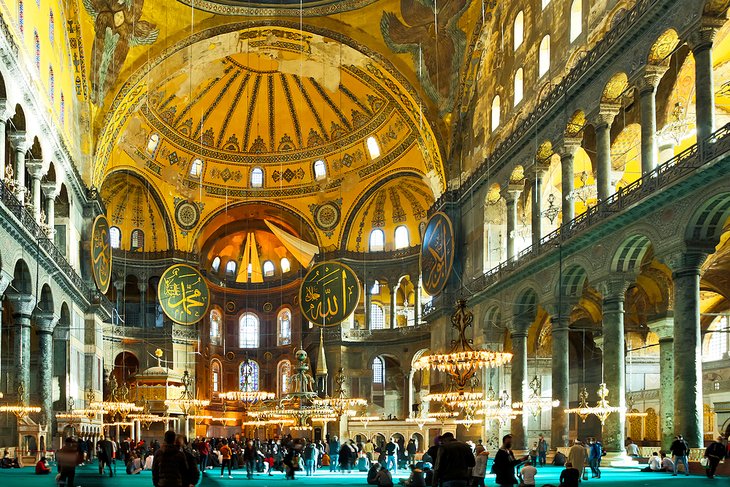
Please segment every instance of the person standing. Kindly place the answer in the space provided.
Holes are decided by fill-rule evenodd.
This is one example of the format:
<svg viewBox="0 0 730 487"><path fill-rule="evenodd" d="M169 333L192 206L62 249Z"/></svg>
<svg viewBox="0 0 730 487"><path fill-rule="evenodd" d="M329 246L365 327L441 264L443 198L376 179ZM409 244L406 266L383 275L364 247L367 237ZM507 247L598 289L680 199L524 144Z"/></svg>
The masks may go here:
<svg viewBox="0 0 730 487"><path fill-rule="evenodd" d="M577 438L569 450L568 455L567 462L572 464L573 468L574 468L580 471L582 477L584 474L584 470L586 462L586 449Z"/></svg>
<svg viewBox="0 0 730 487"><path fill-rule="evenodd" d="M368 439L366 443L363 446L363 451L368 459L368 460L371 464L373 462L373 458L374 446L371 439Z"/></svg>
<svg viewBox="0 0 730 487"><path fill-rule="evenodd" d="M180 450L176 444L176 433L170 430L165 433L164 438L164 444L155 454L153 462L152 475L152 479L154 487L183 487L183 479L188 475L188 469L187 460L184 453Z"/></svg>
<svg viewBox="0 0 730 487"><path fill-rule="evenodd" d="M707 448L704 455L708 462L706 472L707 477L711 479L714 477L718 464L724 457L726 453L726 447L722 442L724 438L719 437L717 441L711 443Z"/></svg>
<svg viewBox="0 0 730 487"><path fill-rule="evenodd" d="M339 459L339 455L341 446L339 440L337 436L333 436L329 443L330 467L330 472L336 472L338 468Z"/></svg>
<svg viewBox="0 0 730 487"><path fill-rule="evenodd" d="M415 440L411 438L408 443L406 448L407 458L408 463L411 464L415 463L415 455L417 451Z"/></svg>
<svg viewBox="0 0 730 487"><path fill-rule="evenodd" d="M202 439L197 446L200 458L200 468L201 474L204 474L207 467L209 454L210 454L210 445L206 439ZM153 451L156 450L154 442L153 444ZM156 447L159 448L159 446Z"/></svg>
<svg viewBox="0 0 730 487"><path fill-rule="evenodd" d="M318 453L314 443L308 441L303 451L303 456L305 468L305 476L313 476L315 469L317 458Z"/></svg>
<svg viewBox="0 0 730 487"><path fill-rule="evenodd" d="M475 459L470 447L465 443L456 440L454 436L450 431L441 435L441 445L438 450L434 467L433 481L432 485L440 485L443 487L467 487L470 479L470 471L475 465Z"/></svg>
<svg viewBox="0 0 730 487"><path fill-rule="evenodd" d="M397 458L399 447L397 443L395 443L394 438L390 437L389 441L386 445L385 449L386 453L386 468L390 471L391 469L393 474L397 474Z"/></svg>
<svg viewBox="0 0 730 487"><path fill-rule="evenodd" d="M65 439L64 446L56 453L57 467L59 473L58 480L59 484L64 481L66 486L74 486L75 474L76 467L80 462L80 457L77 445L73 438L69 437Z"/></svg>
<svg viewBox="0 0 730 487"><path fill-rule="evenodd" d="M496 475L496 482L499 487L511 487L518 482L515 476L515 467L524 461L527 457L520 460L516 459L511 449L512 435L508 434L503 437L502 441L502 445L496 454L493 465L492 470Z"/></svg>
<svg viewBox="0 0 730 487"><path fill-rule="evenodd" d="M626 448L627 455L632 458L637 458L640 456L638 446L632 441L634 440L629 439Z"/></svg>
<svg viewBox="0 0 730 487"><path fill-rule="evenodd" d="M112 458L113 452L112 443L106 437L102 436L101 440L97 444L98 453L97 456L98 458L99 474L102 475L106 466L110 467L109 468L109 476L113 478L112 463Z"/></svg>
<svg viewBox="0 0 730 487"><path fill-rule="evenodd" d="M602 444L594 438L591 438L589 445L589 454L588 456L589 464L592 474L592 478L601 478L600 464L602 459L603 451Z"/></svg>
<svg viewBox="0 0 730 487"><path fill-rule="evenodd" d="M544 467L546 464L546 460L547 452L549 447L547 441L541 433L538 440L538 462L540 467Z"/></svg>
<svg viewBox="0 0 730 487"><path fill-rule="evenodd" d="M684 467L685 476L689 476L688 459L689 447L687 443L683 438L682 435L678 435L670 446L670 451L674 458L674 467L673 476L677 476L678 468L679 464L682 463Z"/></svg>
<svg viewBox="0 0 730 487"><path fill-rule="evenodd" d="M252 440L248 440L244 448L243 453L243 462L246 467L247 477L249 480L253 478L255 467L255 463L258 456L256 448L255 448Z"/></svg>
<svg viewBox="0 0 730 487"><path fill-rule="evenodd" d="M228 478L232 478L231 472L232 454L232 450L228 445L228 441L224 438L221 443L222 443L219 449L222 457L221 466L221 473L220 477L223 478L224 474L224 469L228 466Z"/></svg>
<svg viewBox="0 0 730 487"><path fill-rule="evenodd" d="M486 470L489 454L482 444L478 444L475 450L475 464L472 470L472 487L485 487L485 482Z"/></svg>

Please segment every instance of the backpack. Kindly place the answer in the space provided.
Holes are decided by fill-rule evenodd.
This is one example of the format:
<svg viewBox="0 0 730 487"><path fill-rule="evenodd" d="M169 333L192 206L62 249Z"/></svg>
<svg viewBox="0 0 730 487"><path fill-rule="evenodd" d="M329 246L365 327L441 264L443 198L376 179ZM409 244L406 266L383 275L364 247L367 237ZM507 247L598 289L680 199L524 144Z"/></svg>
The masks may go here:
<svg viewBox="0 0 730 487"><path fill-rule="evenodd" d="M306 459L311 459L313 455L314 451L314 448L311 443L307 445L304 450L304 455Z"/></svg>

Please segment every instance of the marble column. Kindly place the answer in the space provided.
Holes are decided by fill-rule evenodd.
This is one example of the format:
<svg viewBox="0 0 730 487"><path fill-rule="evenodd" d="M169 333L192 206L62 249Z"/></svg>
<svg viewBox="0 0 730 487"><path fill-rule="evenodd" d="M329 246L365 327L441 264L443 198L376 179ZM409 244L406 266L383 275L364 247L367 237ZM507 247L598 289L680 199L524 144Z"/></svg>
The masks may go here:
<svg viewBox="0 0 730 487"><path fill-rule="evenodd" d="M527 357L527 327L523 327L525 331L519 330L511 333L512 347L513 356L511 364L511 398L512 402L521 402L526 399L525 391L526 387ZM513 436L513 449L518 450L523 450L527 449L526 424L527 419L526 415L518 415L511 423L511 433Z"/></svg>
<svg viewBox="0 0 730 487"><path fill-rule="evenodd" d="M537 163L532 167L533 177L531 209L532 243L533 251L539 247L542 236L542 202L543 180L549 165L545 163Z"/></svg>
<svg viewBox="0 0 730 487"><path fill-rule="evenodd" d="M700 268L706 257L705 253L698 251L685 251L673 258L671 264L674 287L674 334L678 339L673 342L674 363L680 365L674 367L674 425L676 434L682 434L691 447L703 447L703 403L702 380L702 359L701 354L702 344L700 314Z"/></svg>
<svg viewBox="0 0 730 487"><path fill-rule="evenodd" d="M511 260L516 257L516 251L515 246L517 222L517 201L521 192L521 189L513 189L510 183L510 188L507 193L506 197L507 221L507 260Z"/></svg>
<svg viewBox="0 0 730 487"><path fill-rule="evenodd" d="M117 315L116 322L117 325L121 325L121 317L124 313L124 299L123 301L125 286L125 281L122 279L118 279L113 282L114 287L116 292L116 311ZM114 322L114 318L112 321Z"/></svg>
<svg viewBox="0 0 730 487"><path fill-rule="evenodd" d="M660 413L661 447L667 451L673 440L674 434L674 392L673 387L667 387L668 384L673 384L674 380L674 355L673 351L674 341L674 320L673 316L668 316L647 324L649 329L657 335L659 339L660 358L659 362L660 370Z"/></svg>
<svg viewBox="0 0 730 487"><path fill-rule="evenodd" d="M574 161L574 157L577 150L581 147L582 139L574 138L564 138L561 150L560 148L561 170L562 215L562 223L564 224L575 218L575 203L573 199L568 197L574 189L575 178Z"/></svg>
<svg viewBox="0 0 730 487"><path fill-rule="evenodd" d="M147 317L146 308L146 301L147 281L145 276L140 276L138 283L138 288L140 296L140 301L139 305L140 309L139 311L140 321L139 326L146 328L146 315Z"/></svg>
<svg viewBox="0 0 730 487"><path fill-rule="evenodd" d="M390 327L394 330L397 326L396 313L397 303L396 301L398 285L397 284L392 287L391 295L390 318Z"/></svg>
<svg viewBox="0 0 730 487"><path fill-rule="evenodd" d="M45 222L49 229L49 236L52 237L55 233L55 198L59 195L60 191L56 182L47 182L40 185L45 196L45 202L46 222Z"/></svg>
<svg viewBox="0 0 730 487"><path fill-rule="evenodd" d="M569 415L563 411L569 407L569 327L570 311L564 308L562 312L558 311L552 318L552 328L551 332L552 338L552 399L560 401L559 406L552 409L551 418L551 448L566 447L569 443Z"/></svg>
<svg viewBox="0 0 730 487"><path fill-rule="evenodd" d="M0 179L3 179L5 175L6 155L6 139L7 125L6 116L7 100L0 100L0 163L2 167L0 175Z"/></svg>
<svg viewBox="0 0 730 487"><path fill-rule="evenodd" d="M364 317L365 315L365 320L364 329L371 329L371 322L372 316L371 312L372 292L373 283L369 282L366 277L364 281L365 303L365 310Z"/></svg>
<svg viewBox="0 0 730 487"><path fill-rule="evenodd" d="M9 139L12 148L15 154L15 162L14 171L17 188L16 189L16 194L22 203L23 202L26 190L25 183L25 168L26 153L31 145L26 140L26 134L22 131L17 131L10 134Z"/></svg>
<svg viewBox="0 0 730 487"><path fill-rule="evenodd" d="M13 383L11 390L14 394L22 383L24 390L24 397L21 399L24 404L28 405L28 397L30 389L30 339L31 319L32 313L35 307L35 297L29 294L25 294L9 293L7 296L13 306L14 334L13 350L14 358L15 372L13 376Z"/></svg>
<svg viewBox="0 0 730 487"><path fill-rule="evenodd" d="M4 309L3 306L3 298L7 289L10 284L12 280L12 276L0 270L0 326L2 323L2 318ZM2 369L1 371L2 363L2 357L1 353L0 354L0 384L2 384ZM2 351L2 347L0 347L0 351Z"/></svg>
<svg viewBox="0 0 730 487"><path fill-rule="evenodd" d="M626 407L625 393L625 350L624 327L624 306L625 292L629 283L622 280L614 280L604 283L603 290L603 379L609 391L608 400L611 406ZM603 444L608 452L623 452L626 418L624 409L623 413L610 413L603 427Z"/></svg>
<svg viewBox="0 0 730 487"><path fill-rule="evenodd" d="M695 63L696 124L697 140L702 141L711 135L715 129L715 95L713 75L713 45L717 29L722 26L723 20L703 19L703 25L692 33L689 37L689 44L692 51Z"/></svg>
<svg viewBox="0 0 730 487"><path fill-rule="evenodd" d="M639 95L639 102L641 113L641 160L642 176L650 173L656 168L658 155L656 140L657 135L656 118L656 90L661 79L667 68L662 66L648 65L644 70L643 74L637 81L637 88Z"/></svg>
<svg viewBox="0 0 730 487"><path fill-rule="evenodd" d="M42 160L36 159L31 159L25 164L31 177L32 183L32 194L33 214L36 222L40 223L42 205L41 180L44 174L43 169L43 164Z"/></svg>
<svg viewBox="0 0 730 487"><path fill-rule="evenodd" d="M41 415L42 421L49 426L52 435L51 427L53 423L53 396L52 391L53 369L54 362L53 357L53 331L58 320L52 313L40 313L35 316L36 330L39 345L38 354L39 361L38 366L38 378L40 397Z"/></svg>
<svg viewBox="0 0 730 487"><path fill-rule="evenodd" d="M612 184L611 145L611 126L615 117L619 111L619 106L615 105L611 105L601 104L599 111L594 115L594 119L596 136L596 176L598 199L600 201L605 201L613 192Z"/></svg>

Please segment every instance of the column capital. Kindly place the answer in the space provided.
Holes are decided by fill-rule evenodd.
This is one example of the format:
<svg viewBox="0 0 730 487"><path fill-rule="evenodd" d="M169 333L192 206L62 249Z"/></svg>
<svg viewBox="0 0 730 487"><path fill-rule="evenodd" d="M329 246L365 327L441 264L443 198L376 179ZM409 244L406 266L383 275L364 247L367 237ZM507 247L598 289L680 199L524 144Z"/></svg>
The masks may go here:
<svg viewBox="0 0 730 487"><path fill-rule="evenodd" d="M524 181L520 182L521 183L516 183L510 182L507 188L504 192L504 198L510 203L517 201L517 200L524 189Z"/></svg>
<svg viewBox="0 0 730 487"><path fill-rule="evenodd" d="M633 80L639 94L651 93L653 94L666 71L668 70L668 66L650 64L645 66L643 70L638 73L637 77Z"/></svg>
<svg viewBox="0 0 730 487"><path fill-rule="evenodd" d="M60 185L56 182L51 181L41 182L41 187L44 194L46 198L50 198L55 200L55 198L59 195L60 191Z"/></svg>
<svg viewBox="0 0 730 487"><path fill-rule="evenodd" d="M699 274L700 268L713 249L707 248L701 248L685 247L671 250L657 257L659 260L669 267L674 277L678 274L694 273Z"/></svg>
<svg viewBox="0 0 730 487"><path fill-rule="evenodd" d="M18 316L28 318L30 318L35 307L35 300L34 296L30 294L12 293L7 293L8 300L12 303L14 312L12 316Z"/></svg>
<svg viewBox="0 0 730 487"><path fill-rule="evenodd" d="M526 169L526 173L534 180L539 178L542 179L550 168L549 158L541 160L539 159L535 159L534 163Z"/></svg>
<svg viewBox="0 0 730 487"><path fill-rule="evenodd" d="M603 297L603 303L610 302L623 301L626 291L635 281L634 277L629 275L613 275L597 283L596 287Z"/></svg>
<svg viewBox="0 0 730 487"><path fill-rule="evenodd" d="M44 165L42 160L33 158L26 162L26 168L33 179L41 179L45 174L44 169Z"/></svg>
<svg viewBox="0 0 730 487"><path fill-rule="evenodd" d="M145 293L147 289L148 285L146 281L138 281L138 289L140 292L141 293Z"/></svg>
<svg viewBox="0 0 730 487"><path fill-rule="evenodd" d="M576 137L565 135L555 142L555 152L559 154L561 158L567 156L574 156L578 149L581 148L583 139L580 137Z"/></svg>
<svg viewBox="0 0 730 487"><path fill-rule="evenodd" d="M3 271L0 271L0 297L1 299L8 287L12 281L12 276ZM1 303L0 306L2 306Z"/></svg>
<svg viewBox="0 0 730 487"><path fill-rule="evenodd" d="M53 313L43 312L34 315L35 321L37 327L36 330L37 334L52 334L56 325L58 322L58 317L54 316Z"/></svg>
<svg viewBox="0 0 730 487"><path fill-rule="evenodd" d="M118 279L113 281L113 285L117 292L123 292L125 285L125 280L123 279Z"/></svg>
<svg viewBox="0 0 730 487"><path fill-rule="evenodd" d="M724 24L726 19L717 17L703 16L697 26L689 35L687 41L690 48L693 52L701 51L711 48L714 42L717 32Z"/></svg>
<svg viewBox="0 0 730 487"><path fill-rule="evenodd" d="M579 299L576 297L563 296L562 298L556 298L552 301L542 305L546 310L550 316L553 324L553 329L560 327L568 327L571 311L578 303Z"/></svg>
<svg viewBox="0 0 730 487"><path fill-rule="evenodd" d="M13 131L8 134L8 140L11 146L14 150L19 151L25 152L30 148L31 144L26 138L26 131Z"/></svg>
<svg viewBox="0 0 730 487"><path fill-rule="evenodd" d="M621 106L615 103L600 103L599 107L590 114L588 118L594 124L596 128L603 127L610 127L620 110Z"/></svg>
<svg viewBox="0 0 730 487"><path fill-rule="evenodd" d="M658 335L660 341L664 340L673 339L674 335L674 316L667 316L666 317L647 323L648 328L654 333Z"/></svg>
<svg viewBox="0 0 730 487"><path fill-rule="evenodd" d="M603 351L604 339L605 338L601 335L594 337L594 342L596 346L596 348L602 351Z"/></svg>

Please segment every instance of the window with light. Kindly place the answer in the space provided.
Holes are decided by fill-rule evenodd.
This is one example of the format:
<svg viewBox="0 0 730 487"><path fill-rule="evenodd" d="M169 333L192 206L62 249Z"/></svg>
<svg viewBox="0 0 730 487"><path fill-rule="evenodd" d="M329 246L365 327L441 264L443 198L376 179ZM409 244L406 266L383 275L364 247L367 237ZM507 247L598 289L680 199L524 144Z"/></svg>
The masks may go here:
<svg viewBox="0 0 730 487"><path fill-rule="evenodd" d="M369 154L371 160L378 158L381 154L379 144L376 138L372 136L367 138L366 143Z"/></svg>
<svg viewBox="0 0 730 487"><path fill-rule="evenodd" d="M523 77L523 69L519 68L515 73L514 80L514 105L516 106L522 101L523 97L524 84Z"/></svg>
<svg viewBox="0 0 730 487"><path fill-rule="evenodd" d="M382 229L373 229L370 234L369 241L369 247L370 251L383 251L385 248L385 235Z"/></svg>
<svg viewBox="0 0 730 487"><path fill-rule="evenodd" d="M581 35L583 28L582 0L574 0L571 6L570 19L570 42L574 41Z"/></svg>
<svg viewBox="0 0 730 487"><path fill-rule="evenodd" d="M501 119L500 96L496 95L493 99L491 110L491 131L495 131L499 127Z"/></svg>
<svg viewBox="0 0 730 487"><path fill-rule="evenodd" d="M378 280L375 280L371 289L371 295L379 295L380 293L380 284Z"/></svg>
<svg viewBox="0 0 730 487"><path fill-rule="evenodd" d="M265 261L263 264L263 274L265 277L269 277L274 276L275 272L275 267L272 261Z"/></svg>
<svg viewBox="0 0 730 487"><path fill-rule="evenodd" d="M285 257L281 259L280 263L282 271L282 273L286 273L290 271L291 269L291 264L288 258Z"/></svg>
<svg viewBox="0 0 730 487"><path fill-rule="evenodd" d="M279 312L278 317L278 346L291 345L291 312L287 307Z"/></svg>
<svg viewBox="0 0 730 487"><path fill-rule="evenodd" d="M213 261L211 265L211 268L213 272L218 272L218 271L220 267L221 260L220 256L216 256Z"/></svg>
<svg viewBox="0 0 730 487"><path fill-rule="evenodd" d="M410 247L409 233L408 228L402 224L395 229L395 249L402 249Z"/></svg>
<svg viewBox="0 0 730 487"><path fill-rule="evenodd" d="M254 313L245 313L240 317L239 324L239 348L259 348L259 319Z"/></svg>
<svg viewBox="0 0 730 487"><path fill-rule="evenodd" d="M159 144L159 135L157 134L152 134L149 139L148 142L147 147L147 151L150 155L154 155L156 151Z"/></svg>
<svg viewBox="0 0 730 487"><path fill-rule="evenodd" d="M226 265L226 275L230 277L232 277L236 275L237 263L233 260L229 260Z"/></svg>
<svg viewBox="0 0 730 487"><path fill-rule="evenodd" d="M115 226L111 226L109 231L110 239L110 244L112 248L120 248L121 242L121 232L119 228Z"/></svg>
<svg viewBox="0 0 730 487"><path fill-rule="evenodd" d="M194 178L200 178L202 174L203 166L203 161L200 159L195 159L191 164L189 172L189 175Z"/></svg>
<svg viewBox="0 0 730 487"><path fill-rule="evenodd" d="M517 50L522 44L524 40L524 15L522 11L519 11L515 19L513 27L514 45L514 50Z"/></svg>
<svg viewBox="0 0 730 487"><path fill-rule="evenodd" d="M220 392L221 367L219 362L214 360L211 365L211 388L213 393L217 393Z"/></svg>
<svg viewBox="0 0 730 487"><path fill-rule="evenodd" d="M371 303L370 308L370 329L377 330L385 328L385 313L383 307L378 303Z"/></svg>
<svg viewBox="0 0 730 487"><path fill-rule="evenodd" d="M256 167L252 169L250 176L250 183L252 188L262 188L264 180L264 174L261 168Z"/></svg>
<svg viewBox="0 0 730 487"><path fill-rule="evenodd" d="M729 349L728 342L730 339L730 320L727 314L716 317L709 326L707 332L704 337L703 344L702 361L712 361L721 360L727 357Z"/></svg>
<svg viewBox="0 0 730 487"><path fill-rule="evenodd" d="M210 313L210 337L211 341L215 344L219 344L220 342L222 323L222 315L220 311L216 309L212 309Z"/></svg>
<svg viewBox="0 0 730 487"><path fill-rule="evenodd" d="M550 66L550 36L546 35L542 40L540 44L539 52L538 67L538 77L541 77L548 73Z"/></svg>
<svg viewBox="0 0 730 487"><path fill-rule="evenodd" d="M384 362L381 357L376 357L373 361L372 367L373 375L373 383L383 385L385 382L385 371Z"/></svg>
<svg viewBox="0 0 730 487"><path fill-rule="evenodd" d="M291 373L291 362L288 360L282 360L277 367L277 373L278 391L280 397L286 395L290 390L289 384Z"/></svg>
<svg viewBox="0 0 730 487"><path fill-rule="evenodd" d="M144 234L142 230L138 229L134 229L131 234L131 250L133 251L143 249L144 245Z"/></svg>
<svg viewBox="0 0 730 487"><path fill-rule="evenodd" d="M260 372L259 365L256 361L248 360L241 363L239 377L240 391L249 392L254 392L259 390L259 378Z"/></svg>
<svg viewBox="0 0 730 487"><path fill-rule="evenodd" d="M326 179L327 173L325 162L322 160L316 160L313 167L315 180L320 181Z"/></svg>

